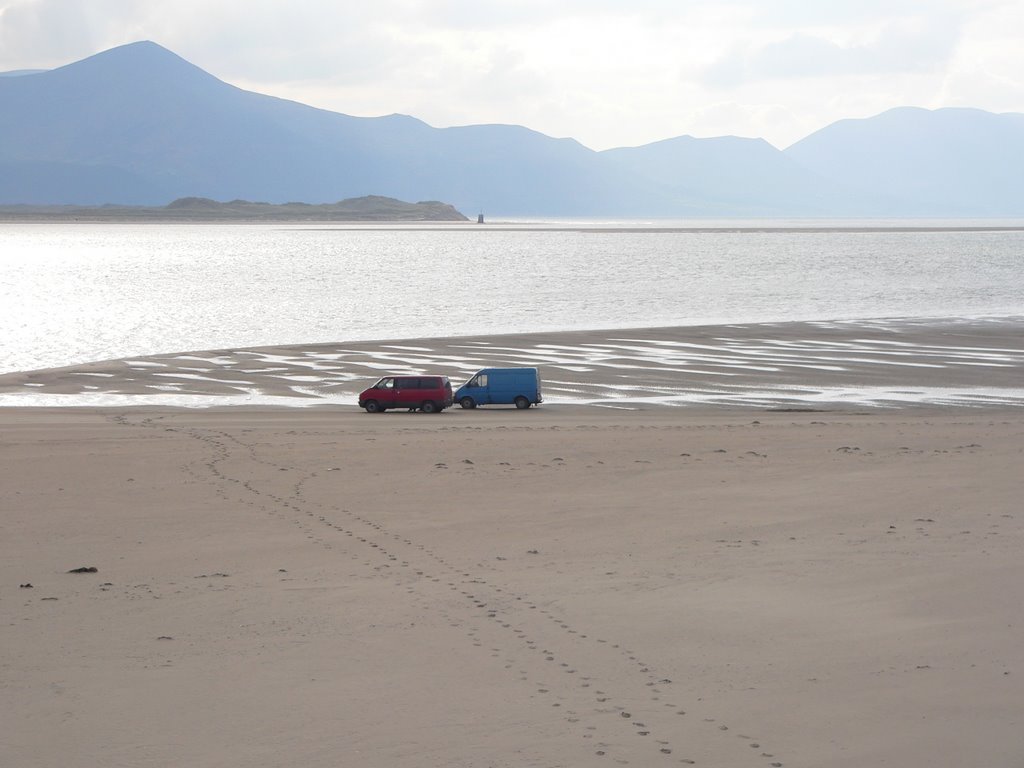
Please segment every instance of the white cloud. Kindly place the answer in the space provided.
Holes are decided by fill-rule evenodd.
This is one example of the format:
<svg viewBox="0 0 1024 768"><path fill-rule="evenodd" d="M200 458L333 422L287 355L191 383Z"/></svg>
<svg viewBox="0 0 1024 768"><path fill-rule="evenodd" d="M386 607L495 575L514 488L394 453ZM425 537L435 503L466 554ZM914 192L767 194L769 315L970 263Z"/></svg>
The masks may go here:
<svg viewBox="0 0 1024 768"><path fill-rule="evenodd" d="M866 28L832 28L811 33L798 32L760 44L737 46L705 71L705 80L709 86L731 88L745 83L782 79L813 79L867 75L938 71L947 65L954 55L961 32L960 14L941 16L930 15L896 20L880 26L876 23Z"/></svg>
<svg viewBox="0 0 1024 768"><path fill-rule="evenodd" d="M349 0L176 0L0 0L0 70L58 66L110 47L142 39L153 39L218 77L238 86L354 115L411 114L437 126L491 122L518 123L555 136L571 136L596 149L638 144L684 134L762 136L781 147L839 118L867 116L904 103L922 106L966 105L1002 111L1024 111L1024 48L1018 40L1024 21L1021 0L849 0L809 3L804 0L503 0L378 0L374 4Z"/></svg>

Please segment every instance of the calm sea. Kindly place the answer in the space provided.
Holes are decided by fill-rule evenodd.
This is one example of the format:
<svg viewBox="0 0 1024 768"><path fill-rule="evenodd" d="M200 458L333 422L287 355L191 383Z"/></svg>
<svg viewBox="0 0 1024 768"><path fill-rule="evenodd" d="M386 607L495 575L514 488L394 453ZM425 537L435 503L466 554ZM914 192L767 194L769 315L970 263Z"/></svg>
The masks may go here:
<svg viewBox="0 0 1024 768"><path fill-rule="evenodd" d="M0 223L0 373L147 354L245 346L554 330L772 321L907 317L968 317L1024 315L1024 231L765 231L751 227L807 224L799 222L604 222L416 227L404 226ZM1022 222L957 222L965 226L1018 225ZM950 222L897 222L904 225L948 227ZM692 231L702 225L719 231Z"/></svg>

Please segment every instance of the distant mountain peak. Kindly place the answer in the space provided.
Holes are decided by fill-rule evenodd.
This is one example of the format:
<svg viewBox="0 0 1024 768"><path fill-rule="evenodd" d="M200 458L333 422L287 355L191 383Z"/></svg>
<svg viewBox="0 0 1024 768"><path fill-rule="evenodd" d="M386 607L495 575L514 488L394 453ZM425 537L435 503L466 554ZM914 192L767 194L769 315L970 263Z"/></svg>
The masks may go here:
<svg viewBox="0 0 1024 768"><path fill-rule="evenodd" d="M106 79L164 81L180 82L189 80L194 81L220 82L217 78L189 62L177 54L152 41L145 40L130 43L106 50L84 59L50 71L47 75L59 77L72 76L84 79L101 78Z"/></svg>
<svg viewBox="0 0 1024 768"><path fill-rule="evenodd" d="M142 40L117 46L98 53L84 60L93 59L105 59L118 58L123 60L128 57L138 61L151 61L166 60L185 61L179 55L155 42L150 40Z"/></svg>

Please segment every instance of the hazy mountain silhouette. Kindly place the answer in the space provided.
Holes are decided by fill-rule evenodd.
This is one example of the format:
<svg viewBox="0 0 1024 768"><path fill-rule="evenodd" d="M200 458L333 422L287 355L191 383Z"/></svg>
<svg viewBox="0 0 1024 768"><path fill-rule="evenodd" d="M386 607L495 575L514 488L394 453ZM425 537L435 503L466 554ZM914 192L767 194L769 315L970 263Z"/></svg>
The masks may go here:
<svg viewBox="0 0 1024 768"><path fill-rule="evenodd" d="M1006 168L1019 168L1023 116L966 111L958 128L959 144L938 139L918 142L915 162L898 150L945 121L945 112L912 111L920 120L892 120L889 113L867 121L842 121L781 152L760 139L680 137L640 147L595 152L571 139L555 139L520 126L482 125L437 129L409 116L353 117L239 89L223 82L153 42L141 42L116 48L54 70L0 77L0 203L163 205L178 197L322 203L373 194L411 201L441 200L471 214L481 210L498 215L613 216L930 215L1024 214L1020 184ZM983 136L984 148L965 155L974 136ZM999 154L1016 152L1017 166ZM846 157L867 157L847 164Z"/></svg>
<svg viewBox="0 0 1024 768"><path fill-rule="evenodd" d="M932 111L907 107L893 109L869 119L836 121L784 150L786 156L824 177L841 182L868 194L884 190L902 213L915 215L1019 216L1024 214L1024 114L994 114L975 109L949 108Z"/></svg>
<svg viewBox="0 0 1024 768"><path fill-rule="evenodd" d="M325 202L376 193L404 200L439 199L472 210L478 207L523 213L613 211L622 192L639 194L645 190L593 161L595 154L572 140L558 140L515 126L479 126L438 130L408 116L352 117L238 89L217 79L156 44L145 42L120 47L46 73L0 79L0 201L15 203L92 203L161 204L182 196L251 200Z"/></svg>
<svg viewBox="0 0 1024 768"><path fill-rule="evenodd" d="M703 210L708 215L717 215L724 209L737 216L805 215L812 216L841 211L858 215L877 213L877 207L870 198L847 189L840 180L829 180L806 169L764 140L734 137L698 138L684 136L637 147L606 150L601 155L659 184L671 188L674 199L681 205Z"/></svg>

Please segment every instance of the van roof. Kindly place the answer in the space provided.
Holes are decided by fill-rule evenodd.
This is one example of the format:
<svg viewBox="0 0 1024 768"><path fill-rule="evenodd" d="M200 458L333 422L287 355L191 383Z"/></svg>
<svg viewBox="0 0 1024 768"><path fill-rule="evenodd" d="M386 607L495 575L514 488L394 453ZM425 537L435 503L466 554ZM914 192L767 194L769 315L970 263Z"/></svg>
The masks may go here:
<svg viewBox="0 0 1024 768"><path fill-rule="evenodd" d="M502 371L503 372L535 372L539 369L535 367L489 367L478 370L477 373L486 372Z"/></svg>
<svg viewBox="0 0 1024 768"><path fill-rule="evenodd" d="M450 377L446 375L440 374L421 374L399 373L385 373L378 376L378 380L388 378L420 378L418 379L431 378L446 380Z"/></svg>

